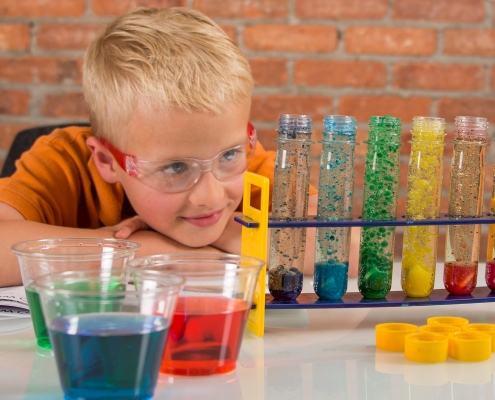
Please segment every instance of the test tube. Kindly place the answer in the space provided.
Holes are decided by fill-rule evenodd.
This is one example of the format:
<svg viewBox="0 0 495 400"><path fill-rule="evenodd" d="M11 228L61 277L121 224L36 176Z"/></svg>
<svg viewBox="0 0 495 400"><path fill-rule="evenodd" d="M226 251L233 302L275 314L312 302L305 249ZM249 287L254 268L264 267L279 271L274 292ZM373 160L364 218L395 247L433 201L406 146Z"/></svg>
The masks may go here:
<svg viewBox="0 0 495 400"><path fill-rule="evenodd" d="M363 205L362 219L368 221L377 221L392 220L396 218L400 165L400 145L401 123L400 119L389 116L371 116L369 122L369 135L367 143L368 147L366 157L364 176ZM394 251L395 227L391 226L364 226L361 231L358 273L358 288L363 297L373 299L385 298L391 289Z"/></svg>
<svg viewBox="0 0 495 400"><path fill-rule="evenodd" d="M330 115L324 117L324 126L320 164L317 219L327 221L352 219L352 212L354 181L354 152L356 144L356 118L350 116ZM316 242L314 276L314 291L320 298L333 300L340 299L345 293L347 289L351 227L340 228L324 227L316 229Z"/></svg>
<svg viewBox="0 0 495 400"><path fill-rule="evenodd" d="M273 195L272 200L272 221L302 221L307 220L310 179L310 138L312 133L311 129L312 119L306 115L283 114L279 116L278 126L277 151L275 163ZM268 284L269 290L273 297L278 300L293 300L297 298L302 290L305 248L306 244L306 228L272 228L270 235L270 256L268 272L269 278Z"/></svg>
<svg viewBox="0 0 495 400"><path fill-rule="evenodd" d="M484 176L486 164L486 147L488 143L487 128L488 123L486 118L466 116L459 116L455 118L454 148L451 170L448 210L449 218L473 218L481 216L483 203ZM446 235L446 246L444 272L444 286L452 295L468 295L476 288L478 267L480 238L480 224L470 224L468 225L453 225L447 226Z"/></svg>
<svg viewBox="0 0 495 400"><path fill-rule="evenodd" d="M416 220L435 219L439 217L442 185L444 140L445 134L445 122L444 118L424 117L414 117L413 122L410 157L409 161L406 206L406 219ZM406 226L404 232L401 278L402 289L408 297L425 297L429 295L434 287L439 226Z"/></svg>
<svg viewBox="0 0 495 400"><path fill-rule="evenodd" d="M485 275L485 281L488 287L491 291L495 291L495 250L495 225L489 225L489 230L488 239L486 264ZM493 178L492 193L490 213L491 216L495 216L495 172L494 170Z"/></svg>

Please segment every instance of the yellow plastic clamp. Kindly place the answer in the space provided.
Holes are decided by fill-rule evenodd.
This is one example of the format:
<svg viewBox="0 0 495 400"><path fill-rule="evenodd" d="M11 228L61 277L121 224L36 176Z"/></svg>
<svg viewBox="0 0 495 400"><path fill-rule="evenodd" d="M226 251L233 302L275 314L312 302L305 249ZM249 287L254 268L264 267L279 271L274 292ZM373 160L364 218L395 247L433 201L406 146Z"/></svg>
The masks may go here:
<svg viewBox="0 0 495 400"><path fill-rule="evenodd" d="M247 323L247 327L251 332L260 337L264 336L265 302L266 272L267 248L267 240L269 204L269 179L253 173L245 172L244 179L243 215L253 221L258 223L258 227L254 228L250 228L242 227L242 232L241 255L256 257L266 262L259 274L257 286L253 298L253 304L256 308L250 311L249 317ZM251 193L252 185L259 187L261 190L261 202L260 209L251 206Z"/></svg>
<svg viewBox="0 0 495 400"><path fill-rule="evenodd" d="M472 362L488 360L491 355L491 336L485 333L473 331L463 331L449 334L448 354L450 358L460 361L468 361Z"/></svg>
<svg viewBox="0 0 495 400"><path fill-rule="evenodd" d="M467 325L462 327L463 332L464 331L475 331L485 333L490 335L491 337L491 351L495 353L495 324L479 323L475 323L477 324L469 324Z"/></svg>
<svg viewBox="0 0 495 400"><path fill-rule="evenodd" d="M449 325L453 325L459 327L461 327L469 324L469 320L465 318L460 317L444 316L435 316L437 317L433 317L427 318L427 325L445 324Z"/></svg>

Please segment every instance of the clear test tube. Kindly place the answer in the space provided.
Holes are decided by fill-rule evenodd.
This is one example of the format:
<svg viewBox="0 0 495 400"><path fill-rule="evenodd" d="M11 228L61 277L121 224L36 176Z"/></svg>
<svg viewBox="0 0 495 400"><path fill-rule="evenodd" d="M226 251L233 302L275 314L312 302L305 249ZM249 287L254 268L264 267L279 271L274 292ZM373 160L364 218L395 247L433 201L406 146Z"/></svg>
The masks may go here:
<svg viewBox="0 0 495 400"><path fill-rule="evenodd" d="M406 204L406 218L413 220L435 219L439 217L441 197L443 169L443 160L445 129L445 122L444 118L424 117L414 117L413 122L411 144L411 150L409 162ZM402 289L408 297L425 297L429 295L434 287L437 253L437 247L439 227L433 225L429 226L406 226L404 232L401 277Z"/></svg>
<svg viewBox="0 0 495 400"><path fill-rule="evenodd" d="M356 144L356 118L350 116L330 115L324 117L324 126L320 164L317 219L327 221L352 219L352 212L355 168L354 157L354 152ZM340 299L345 293L347 289L351 232L351 228L339 228L325 227L316 229L316 241L314 275L314 291L321 299Z"/></svg>
<svg viewBox="0 0 495 400"><path fill-rule="evenodd" d="M486 164L486 147L488 143L487 128L487 118L459 116L455 120L454 147L451 170L448 211L449 217L462 218L472 218L481 216L483 203L484 177ZM480 234L480 225L453 225L447 226L446 235L446 246L444 272L444 286L452 295L469 295L476 286L479 256Z"/></svg>
<svg viewBox="0 0 495 400"><path fill-rule="evenodd" d="M400 145L401 123L400 119L389 116L372 116L369 122L370 129L367 143L368 147L367 151L364 176L363 207L362 219L369 221L375 221L392 220L396 218L400 165ZM395 235L395 227L387 226L368 226L362 228L361 233L358 272L358 289L365 298L377 299L386 297L391 288L393 264Z"/></svg>
<svg viewBox="0 0 495 400"><path fill-rule="evenodd" d="M310 181L310 142L312 119L306 115L281 114L278 123L277 153L275 163L272 205L272 219L276 221L301 221L307 219ZM304 261L306 242L306 228L273 228L270 232L270 252L268 272L269 279L268 281L269 291L276 300L293 300L298 297L302 290Z"/></svg>

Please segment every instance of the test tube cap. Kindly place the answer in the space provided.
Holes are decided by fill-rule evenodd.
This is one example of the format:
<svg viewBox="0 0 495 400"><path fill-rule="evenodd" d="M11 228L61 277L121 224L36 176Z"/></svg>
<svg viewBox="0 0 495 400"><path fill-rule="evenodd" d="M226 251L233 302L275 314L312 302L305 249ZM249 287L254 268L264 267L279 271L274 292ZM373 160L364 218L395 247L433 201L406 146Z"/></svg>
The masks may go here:
<svg viewBox="0 0 495 400"><path fill-rule="evenodd" d="M488 334L476 331L461 331L463 332L450 333L449 336L448 353L449 357L455 360L472 362L488 360L491 355L491 345L492 337Z"/></svg>
<svg viewBox="0 0 495 400"><path fill-rule="evenodd" d="M426 333L433 333L442 334L448 336L449 333L460 332L462 331L462 327L440 323L437 323L433 325L424 325L419 327L419 332Z"/></svg>
<svg viewBox="0 0 495 400"><path fill-rule="evenodd" d="M421 332L419 333L410 334L405 336L405 355L408 360L423 363L436 363L446 361L448 354L448 335L426 332Z"/></svg>
<svg viewBox="0 0 495 400"><path fill-rule="evenodd" d="M495 353L495 324L481 323L476 323L474 324L469 324L462 327L463 332L464 331L475 331L485 333L491 336L491 351Z"/></svg>
<svg viewBox="0 0 495 400"><path fill-rule="evenodd" d="M469 324L469 320L465 318L460 317L446 316L435 316L437 317L433 317L427 318L427 325L445 324L450 325L461 327Z"/></svg>
<svg viewBox="0 0 495 400"><path fill-rule="evenodd" d="M391 322L389 323L384 323L376 325L375 330L376 347L381 350L396 352L404 352L404 341L406 335L418 332L418 328L416 325L405 323Z"/></svg>

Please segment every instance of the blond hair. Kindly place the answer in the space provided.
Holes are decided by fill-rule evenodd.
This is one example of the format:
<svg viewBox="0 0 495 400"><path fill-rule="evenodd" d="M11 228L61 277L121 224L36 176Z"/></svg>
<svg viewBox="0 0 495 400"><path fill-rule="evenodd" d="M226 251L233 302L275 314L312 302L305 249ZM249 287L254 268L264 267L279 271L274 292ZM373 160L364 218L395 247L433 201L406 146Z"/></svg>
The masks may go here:
<svg viewBox="0 0 495 400"><path fill-rule="evenodd" d="M219 113L230 105L238 103L249 98L253 87L253 80L247 59L217 24L199 12L185 8L154 9L150 8L137 8L115 19L90 45L84 58L83 77L84 96L90 112L90 119L94 134L98 137L104 137L116 145L122 145L126 139L121 134L137 106L165 112L175 109L204 112Z"/></svg>

